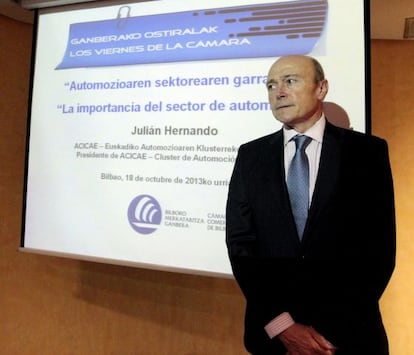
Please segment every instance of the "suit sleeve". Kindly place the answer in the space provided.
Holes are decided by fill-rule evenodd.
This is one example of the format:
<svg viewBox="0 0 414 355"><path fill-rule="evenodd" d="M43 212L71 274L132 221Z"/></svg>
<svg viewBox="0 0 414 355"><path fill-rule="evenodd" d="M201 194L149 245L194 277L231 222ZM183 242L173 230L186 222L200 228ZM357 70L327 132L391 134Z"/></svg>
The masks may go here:
<svg viewBox="0 0 414 355"><path fill-rule="evenodd" d="M253 166L245 167L244 151L242 146L239 151L229 186L229 190L226 211L226 242L229 256L234 276L248 303L255 308L256 322L257 320L262 328L275 317L287 310L284 305L284 292L276 292L280 280L279 276L284 277L284 273L281 268L274 265L274 260L258 256L257 248L254 216L248 196L248 175L253 172Z"/></svg>
<svg viewBox="0 0 414 355"><path fill-rule="evenodd" d="M350 154L345 158L340 176L342 186L330 207L332 214L327 214L324 220L330 219L332 224L332 239L337 243L335 257L328 260L328 264L322 259L321 265L316 265L317 275L323 275L322 280L330 284L329 293L319 295L326 301L320 306L328 310L331 306L345 318L340 321L347 322L357 314L368 314L380 299L389 281L395 266L396 236L393 183L387 145L385 141L374 137L362 145L357 144L358 148L357 153ZM331 235L325 231L323 241L326 245ZM337 211L342 211L342 216L338 215ZM355 144L354 140L348 144ZM337 239L333 238L336 233Z"/></svg>
<svg viewBox="0 0 414 355"><path fill-rule="evenodd" d="M247 189L245 176L243 176L242 147L241 147L237 156L232 176L230 182L226 210L226 241L230 259L235 256L242 257L251 257L255 255L254 247L256 238L252 224L252 211L247 196Z"/></svg>
<svg viewBox="0 0 414 355"><path fill-rule="evenodd" d="M245 183L245 177L243 173L243 154L242 156L243 146L241 146L236 160L232 176L230 182L226 210L226 242L229 256L234 276L246 298L254 297L257 286L251 284L254 279L254 271L251 266L254 262L255 256L255 242L256 238L252 224L252 214L251 207L248 200Z"/></svg>
<svg viewBox="0 0 414 355"><path fill-rule="evenodd" d="M396 230L394 196L392 175L388 152L387 143L383 140L377 140L378 144L373 145L371 153L372 161L368 163L370 172L366 190L365 200L362 203L364 207L366 223L362 226L363 230L363 235L366 236L365 248L367 254L365 258L361 258L362 265L355 272L356 279L360 281L356 288L360 292L354 297L361 297L361 293L367 296L371 300L379 300L389 281L395 266L396 240Z"/></svg>

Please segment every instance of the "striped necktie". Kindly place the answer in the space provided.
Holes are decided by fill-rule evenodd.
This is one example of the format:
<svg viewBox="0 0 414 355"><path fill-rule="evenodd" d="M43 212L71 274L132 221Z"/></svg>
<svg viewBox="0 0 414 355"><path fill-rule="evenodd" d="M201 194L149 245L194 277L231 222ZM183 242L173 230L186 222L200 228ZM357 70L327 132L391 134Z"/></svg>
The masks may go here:
<svg viewBox="0 0 414 355"><path fill-rule="evenodd" d="M296 151L289 168L287 180L287 184L291 206L296 225L299 238L302 239L303 233L308 215L309 201L309 163L305 151L306 148L312 140L312 138L302 135L296 135L293 139L296 145Z"/></svg>

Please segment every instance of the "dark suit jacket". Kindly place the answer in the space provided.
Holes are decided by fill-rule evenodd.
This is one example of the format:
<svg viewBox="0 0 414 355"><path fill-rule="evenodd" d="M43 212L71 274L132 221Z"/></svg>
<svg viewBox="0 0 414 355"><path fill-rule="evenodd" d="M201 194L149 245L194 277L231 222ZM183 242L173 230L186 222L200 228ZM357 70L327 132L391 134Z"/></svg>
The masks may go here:
<svg viewBox="0 0 414 355"><path fill-rule="evenodd" d="M286 350L277 337L270 341L263 327L275 317L285 311L290 313L296 322L312 326L339 349L337 354L388 354L388 345L378 306L378 302L394 269L395 257L395 220L392 178L386 142L379 138L335 127L327 122L322 148L319 170L303 239L299 241L290 207L284 172L283 130L240 146L229 188L226 217L227 221L226 240L234 275L246 299L245 330L245 347L254 354L285 354Z"/></svg>

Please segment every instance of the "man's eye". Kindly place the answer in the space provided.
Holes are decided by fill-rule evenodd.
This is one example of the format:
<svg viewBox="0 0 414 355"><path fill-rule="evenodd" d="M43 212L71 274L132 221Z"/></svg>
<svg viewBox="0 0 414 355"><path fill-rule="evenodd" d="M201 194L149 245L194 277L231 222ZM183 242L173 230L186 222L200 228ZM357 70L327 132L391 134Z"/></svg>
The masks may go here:
<svg viewBox="0 0 414 355"><path fill-rule="evenodd" d="M297 80L295 79L287 79L286 82L288 84L292 84L296 83Z"/></svg>
<svg viewBox="0 0 414 355"><path fill-rule="evenodd" d="M275 84L271 83L269 84L267 84L267 89L270 90L275 90L277 86Z"/></svg>

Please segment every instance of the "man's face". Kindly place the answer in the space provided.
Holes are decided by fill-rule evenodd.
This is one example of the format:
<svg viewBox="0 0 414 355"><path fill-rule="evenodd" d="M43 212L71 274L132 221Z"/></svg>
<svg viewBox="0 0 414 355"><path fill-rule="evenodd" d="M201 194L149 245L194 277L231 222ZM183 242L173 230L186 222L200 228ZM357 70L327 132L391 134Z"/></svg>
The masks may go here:
<svg viewBox="0 0 414 355"><path fill-rule="evenodd" d="M327 90L327 82L324 80L317 84L315 80L315 71L314 66L310 58L297 56L279 58L271 68L268 75L267 88L272 111L276 119L290 127L295 128L299 125L312 125L321 116L322 110L322 101L326 94Z"/></svg>

